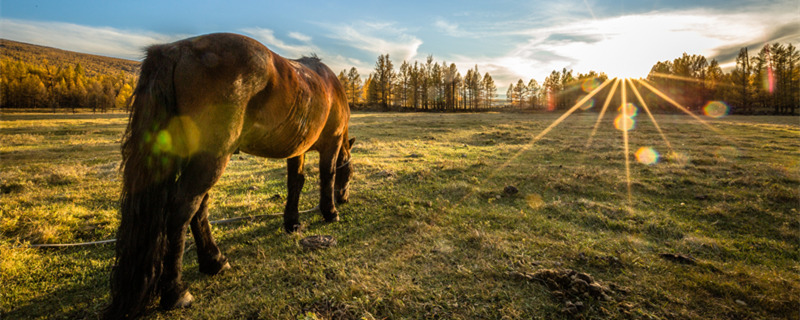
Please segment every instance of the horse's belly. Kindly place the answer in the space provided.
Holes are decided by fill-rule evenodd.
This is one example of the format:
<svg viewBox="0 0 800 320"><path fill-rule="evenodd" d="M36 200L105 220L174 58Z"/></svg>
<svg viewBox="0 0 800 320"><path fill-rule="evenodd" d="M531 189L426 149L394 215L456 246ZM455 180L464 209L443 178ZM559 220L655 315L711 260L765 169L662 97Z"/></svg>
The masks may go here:
<svg viewBox="0 0 800 320"><path fill-rule="evenodd" d="M294 130L290 133L258 132L247 133L242 136L239 147L242 152L262 157L280 159L293 157L304 154L313 146L316 139L307 132L298 132Z"/></svg>

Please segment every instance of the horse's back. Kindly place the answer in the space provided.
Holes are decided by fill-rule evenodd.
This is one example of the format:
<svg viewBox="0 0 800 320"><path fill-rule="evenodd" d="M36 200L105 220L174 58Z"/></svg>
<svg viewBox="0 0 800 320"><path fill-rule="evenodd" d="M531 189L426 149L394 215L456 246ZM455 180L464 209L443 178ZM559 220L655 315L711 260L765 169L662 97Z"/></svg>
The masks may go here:
<svg viewBox="0 0 800 320"><path fill-rule="evenodd" d="M273 53L257 41L237 34L220 33L199 36L171 43L153 46L148 49L147 60L159 59L158 64L171 65L170 74L162 74L157 77L171 77L175 102L179 117L170 121L175 123L184 134L181 138L198 147L192 152L203 152L218 156L234 151L243 126L247 106L252 97L267 85Z"/></svg>
<svg viewBox="0 0 800 320"><path fill-rule="evenodd" d="M241 150L247 153L270 158L287 158L297 156L311 150L318 150L332 144L341 137L349 121L349 109L343 88L335 74L316 57L306 57L295 60L289 60L275 55L272 62L274 67L273 81L253 98L249 105L241 140Z"/></svg>
<svg viewBox="0 0 800 320"><path fill-rule="evenodd" d="M187 129L185 138L193 141L203 151L220 154L232 152L237 147L247 153L270 158L285 158L299 155L328 143L328 136L340 136L349 119L349 111L343 89L335 74L316 57L291 60L280 57L252 38L235 34L219 33L195 37L168 44L154 46L149 49L148 56L160 56L173 62L174 93L182 127Z"/></svg>

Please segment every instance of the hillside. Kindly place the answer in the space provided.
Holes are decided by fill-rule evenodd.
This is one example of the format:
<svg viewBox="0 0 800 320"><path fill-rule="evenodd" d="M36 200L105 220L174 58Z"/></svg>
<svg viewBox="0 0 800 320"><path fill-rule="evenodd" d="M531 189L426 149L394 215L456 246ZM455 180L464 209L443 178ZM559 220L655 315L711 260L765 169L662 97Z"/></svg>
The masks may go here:
<svg viewBox="0 0 800 320"><path fill-rule="evenodd" d="M140 66L140 62L74 52L0 39L0 103L0 108L29 108L36 109L47 108L54 111L59 108L69 108L73 110L83 108L106 111L116 108L125 108L129 104Z"/></svg>
<svg viewBox="0 0 800 320"><path fill-rule="evenodd" d="M20 61L32 64L40 64L47 59L47 64L60 67L69 66L71 67L80 63L89 77L100 75L116 75L122 72L127 77L137 77L139 70L140 62L131 60L121 59L81 53L14 41L5 39L0 39L0 55L4 60L9 59L13 61Z"/></svg>

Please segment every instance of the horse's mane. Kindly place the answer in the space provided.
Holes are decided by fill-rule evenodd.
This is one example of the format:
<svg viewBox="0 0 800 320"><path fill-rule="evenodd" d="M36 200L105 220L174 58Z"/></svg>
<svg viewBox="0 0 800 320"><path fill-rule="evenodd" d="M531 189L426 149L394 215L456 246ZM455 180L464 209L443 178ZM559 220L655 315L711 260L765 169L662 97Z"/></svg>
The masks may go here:
<svg viewBox="0 0 800 320"><path fill-rule="evenodd" d="M309 56L302 56L301 58L293 60L305 66L321 75L325 74L329 69L315 53L313 53Z"/></svg>
<svg viewBox="0 0 800 320"><path fill-rule="evenodd" d="M322 62L321 58L318 57L316 53L311 53L311 55L310 56L306 56L304 55L300 58L295 61L308 65L309 64L315 64L320 63Z"/></svg>

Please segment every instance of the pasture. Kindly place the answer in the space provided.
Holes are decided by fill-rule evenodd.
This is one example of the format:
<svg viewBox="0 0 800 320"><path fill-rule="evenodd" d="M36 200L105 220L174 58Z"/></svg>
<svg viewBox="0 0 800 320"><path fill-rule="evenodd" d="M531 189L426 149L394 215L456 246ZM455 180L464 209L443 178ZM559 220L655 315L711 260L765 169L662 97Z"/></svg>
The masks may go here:
<svg viewBox="0 0 800 320"><path fill-rule="evenodd" d="M641 114L629 136L629 174L626 170L622 132L614 128L613 116L606 115L591 143L587 144L598 114L576 113L533 144L532 140L560 114L496 113L458 114L355 113L350 121L355 173L349 203L339 206L341 222L326 225L319 214L301 214L302 232L286 235L279 216L214 225L213 234L234 268L212 278L198 273L195 250L188 244L183 275L196 299L190 309L162 312L152 305L145 319L313 319L530 318L781 319L800 317L800 123L797 117L741 117L705 118L714 130L685 115L655 115L670 147L649 120ZM117 202L120 190L119 145L127 114L0 114L0 310L2 319L96 318L109 300L109 273L113 258L113 244L68 248L32 249L25 244L83 242L113 238L118 223ZM237 153L211 194L210 220L281 212L285 201L285 162ZM318 201L317 154L311 153L306 162L307 178L299 209L312 209ZM309 235L333 235L338 245L310 252L298 243ZM645 146L660 154L653 164L640 163L634 153Z"/></svg>

